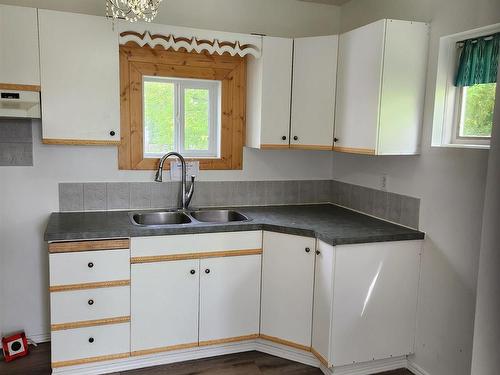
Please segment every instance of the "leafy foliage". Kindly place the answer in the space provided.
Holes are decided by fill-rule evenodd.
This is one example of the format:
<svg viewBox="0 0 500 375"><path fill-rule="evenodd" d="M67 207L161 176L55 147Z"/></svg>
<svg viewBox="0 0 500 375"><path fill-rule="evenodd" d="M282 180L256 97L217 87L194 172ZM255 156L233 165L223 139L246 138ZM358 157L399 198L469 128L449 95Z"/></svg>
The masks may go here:
<svg viewBox="0 0 500 375"><path fill-rule="evenodd" d="M459 134L462 136L476 136L487 137L491 136L493 120L493 113L494 109L496 84L492 83L490 84L478 84L464 88L466 91L463 118L463 124Z"/></svg>
<svg viewBox="0 0 500 375"><path fill-rule="evenodd" d="M184 97L185 117L185 133L184 148L187 150L208 150L209 146L209 91L205 89L186 89Z"/></svg>

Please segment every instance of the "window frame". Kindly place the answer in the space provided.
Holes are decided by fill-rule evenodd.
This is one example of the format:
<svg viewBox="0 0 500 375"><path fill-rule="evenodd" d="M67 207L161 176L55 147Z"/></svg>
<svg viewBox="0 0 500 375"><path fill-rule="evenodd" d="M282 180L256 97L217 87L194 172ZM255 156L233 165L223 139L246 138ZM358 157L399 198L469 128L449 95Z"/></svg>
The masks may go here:
<svg viewBox="0 0 500 375"><path fill-rule="evenodd" d="M437 67L436 83L434 101L434 111L432 129L432 136L431 147L467 148L480 149L490 149L490 144L489 139L477 139L480 137L457 137L458 125L457 118L459 122L461 100L460 95L462 91L460 87L455 87L454 84L459 55L459 50L457 47L457 43L466 39L477 38L500 32L500 23L498 23L467 31L441 37L439 43L439 53ZM500 98L497 96L495 100L495 105L500 105Z"/></svg>
<svg viewBox="0 0 500 375"><path fill-rule="evenodd" d="M142 93L143 75L154 76L220 81L220 155L216 158L187 157L186 160L199 161L200 170L241 170L243 162L243 148L245 143L246 125L246 58L225 53L221 55L204 52L187 52L182 48L176 51L158 46L152 48L147 45L141 46L134 42L128 42L121 45L119 50L120 58L120 92L121 130L121 142L118 148L118 166L120 170L153 170L157 169L160 158L145 158L143 151L143 114L142 110L143 102ZM165 163L165 169L169 168L169 163Z"/></svg>
<svg viewBox="0 0 500 375"><path fill-rule="evenodd" d="M456 95L454 106L454 117L451 132L451 144L466 145L480 145L489 146L491 137L471 136L461 136L460 131L463 121L463 115L465 108L464 96L466 95L466 87L455 87L455 97Z"/></svg>
<svg viewBox="0 0 500 375"><path fill-rule="evenodd" d="M221 125L220 110L220 101L221 81L213 80L167 77L150 76L144 75L142 84L143 92L143 109L145 105L144 88L144 82L155 82L170 83L174 85L174 149L172 150L180 153L187 158L218 158L220 155L220 131ZM188 89L204 89L208 91L209 97L209 132L209 139L208 150L185 150L185 91ZM164 154L147 153L144 151L144 158L160 158ZM143 149L145 151L146 141L145 136L143 139ZM143 110L143 126L145 126L145 113Z"/></svg>

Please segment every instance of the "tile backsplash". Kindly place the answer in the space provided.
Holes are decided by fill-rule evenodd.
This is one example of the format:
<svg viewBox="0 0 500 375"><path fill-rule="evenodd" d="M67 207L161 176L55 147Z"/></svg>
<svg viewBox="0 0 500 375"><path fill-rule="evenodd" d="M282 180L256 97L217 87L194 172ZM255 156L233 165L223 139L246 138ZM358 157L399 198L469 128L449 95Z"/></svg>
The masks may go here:
<svg viewBox="0 0 500 375"><path fill-rule="evenodd" d="M33 166L33 152L32 129L32 123L31 119L12 119L0 119L0 166Z"/></svg>
<svg viewBox="0 0 500 375"><path fill-rule="evenodd" d="M195 185L195 191L191 205L193 207L239 206L323 203L334 203L384 219L418 229L420 199L336 181L322 180L289 181L198 181ZM179 201L180 182L169 182L160 183L150 182L76 183L59 183L59 199L60 211L89 211L164 208L178 207Z"/></svg>

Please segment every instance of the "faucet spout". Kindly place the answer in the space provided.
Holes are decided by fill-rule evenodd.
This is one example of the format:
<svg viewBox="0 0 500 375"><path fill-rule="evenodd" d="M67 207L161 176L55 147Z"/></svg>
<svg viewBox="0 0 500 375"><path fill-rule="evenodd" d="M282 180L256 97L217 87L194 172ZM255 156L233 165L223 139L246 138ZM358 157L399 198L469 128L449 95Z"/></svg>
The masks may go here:
<svg viewBox="0 0 500 375"><path fill-rule="evenodd" d="M194 190L194 176L191 176L191 184L190 188L188 192L186 192L186 162L183 156L176 152L169 152L163 156L160 160L158 168L155 177L155 182L162 182L162 175L163 171L164 163L169 157L173 156L178 158L181 163L181 196L180 209L185 210L187 209L191 200Z"/></svg>

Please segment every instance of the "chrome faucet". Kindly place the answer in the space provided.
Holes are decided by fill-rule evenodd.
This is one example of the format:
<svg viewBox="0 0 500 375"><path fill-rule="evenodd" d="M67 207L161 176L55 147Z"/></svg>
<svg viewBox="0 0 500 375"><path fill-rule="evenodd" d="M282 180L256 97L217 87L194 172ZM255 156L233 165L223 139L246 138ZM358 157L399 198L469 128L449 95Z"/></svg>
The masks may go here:
<svg viewBox="0 0 500 375"><path fill-rule="evenodd" d="M195 177L193 174L191 177L191 183L190 187L188 191L186 191L186 162L183 156L176 152L169 152L162 157L159 164L158 169L156 173L155 180L157 182L162 182L163 167L165 160L171 156L175 156L180 160L181 164L181 209L185 211L188 207L192 198L194 190L194 185Z"/></svg>

